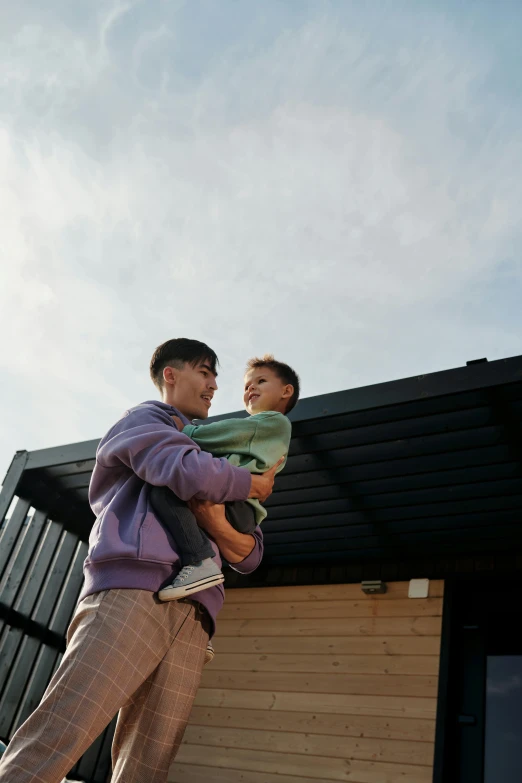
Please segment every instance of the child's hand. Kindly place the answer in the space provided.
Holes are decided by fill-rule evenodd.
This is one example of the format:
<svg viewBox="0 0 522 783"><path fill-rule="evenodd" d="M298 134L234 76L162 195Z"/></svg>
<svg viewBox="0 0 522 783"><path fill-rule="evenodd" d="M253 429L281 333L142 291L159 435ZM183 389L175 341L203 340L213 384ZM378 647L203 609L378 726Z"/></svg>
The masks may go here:
<svg viewBox="0 0 522 783"><path fill-rule="evenodd" d="M180 417L176 415L172 415L171 417L179 431L183 431L184 425Z"/></svg>

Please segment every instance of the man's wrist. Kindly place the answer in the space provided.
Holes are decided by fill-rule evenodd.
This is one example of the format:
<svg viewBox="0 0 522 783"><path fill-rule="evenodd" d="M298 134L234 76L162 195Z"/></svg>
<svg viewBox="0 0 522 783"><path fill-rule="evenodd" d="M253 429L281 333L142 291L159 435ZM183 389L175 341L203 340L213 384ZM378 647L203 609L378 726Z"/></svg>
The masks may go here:
<svg viewBox="0 0 522 783"><path fill-rule="evenodd" d="M241 478L241 489L246 493L240 498L236 498L239 500L244 500L248 499L251 489L253 476L247 468L237 468L237 470L240 470L242 474L247 474Z"/></svg>
<svg viewBox="0 0 522 783"><path fill-rule="evenodd" d="M251 482L249 494L249 498L258 498L260 493L258 484L259 484L259 474L251 474Z"/></svg>
<svg viewBox="0 0 522 783"><path fill-rule="evenodd" d="M256 543L255 537L251 534L241 534L246 539L251 539L251 547L247 541L244 542L244 552L240 555L238 552L237 557L227 558L227 562L231 565L237 565L243 562L246 558L250 556L255 547Z"/></svg>
<svg viewBox="0 0 522 783"><path fill-rule="evenodd" d="M224 558L230 563L234 564L242 562L253 550L255 546L255 538L250 534L241 533L234 528L226 518L223 505L221 507L222 511L222 515L212 517L206 531L214 540Z"/></svg>

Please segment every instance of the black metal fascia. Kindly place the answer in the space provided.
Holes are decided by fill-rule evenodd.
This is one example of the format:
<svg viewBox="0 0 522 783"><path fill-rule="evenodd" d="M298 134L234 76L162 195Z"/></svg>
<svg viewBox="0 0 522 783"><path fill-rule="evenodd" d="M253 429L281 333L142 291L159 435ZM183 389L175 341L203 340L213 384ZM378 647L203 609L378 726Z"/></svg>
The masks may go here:
<svg viewBox="0 0 522 783"><path fill-rule="evenodd" d="M325 416L330 416L401 404L436 397L449 395L522 381L522 356L510 358L422 375L303 399L289 417L294 422Z"/></svg>
<svg viewBox="0 0 522 783"><path fill-rule="evenodd" d="M395 405L486 388L489 388L522 381L522 355L514 357L421 375L399 380L387 382L301 399L289 416L293 423L322 417L338 415ZM208 418L205 423L228 418L246 416L245 410Z"/></svg>
<svg viewBox="0 0 522 783"><path fill-rule="evenodd" d="M377 384L302 399L289 417L294 422L367 410L485 388L491 388L522 381L522 355L509 358L483 363ZM94 459L99 439L28 452L27 470L82 462ZM206 423L227 418L247 416L246 411L237 411L207 419Z"/></svg>
<svg viewBox="0 0 522 783"><path fill-rule="evenodd" d="M66 464L86 462L95 458L97 447L100 439L96 439L77 443L43 449L33 451L28 453L28 460L26 466L26 470L47 468Z"/></svg>

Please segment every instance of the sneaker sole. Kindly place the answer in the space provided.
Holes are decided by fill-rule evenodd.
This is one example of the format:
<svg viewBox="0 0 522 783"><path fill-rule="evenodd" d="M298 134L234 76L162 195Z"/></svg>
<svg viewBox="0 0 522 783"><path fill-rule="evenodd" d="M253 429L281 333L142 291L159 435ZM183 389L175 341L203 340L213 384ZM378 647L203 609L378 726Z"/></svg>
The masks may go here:
<svg viewBox="0 0 522 783"><path fill-rule="evenodd" d="M224 576L220 574L218 575L212 576L189 585L175 588L169 587L163 589L158 592L158 599L161 601L167 601L176 600L198 592L213 586L224 582Z"/></svg>

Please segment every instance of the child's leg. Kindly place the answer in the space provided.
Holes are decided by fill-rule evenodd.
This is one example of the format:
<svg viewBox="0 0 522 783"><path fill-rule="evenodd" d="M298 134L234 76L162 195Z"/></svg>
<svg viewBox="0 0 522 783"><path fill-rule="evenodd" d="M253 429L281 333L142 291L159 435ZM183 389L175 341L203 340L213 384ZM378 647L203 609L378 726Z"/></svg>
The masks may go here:
<svg viewBox="0 0 522 783"><path fill-rule="evenodd" d="M222 583L225 580L220 568L214 560L214 551L206 534L199 527L196 519L186 504L165 487L152 487L150 495L152 505L160 521L172 535L176 543L180 557L182 568L172 582L158 591L158 598L162 601L169 601L190 596L209 587Z"/></svg>
<svg viewBox="0 0 522 783"><path fill-rule="evenodd" d="M185 502L181 500L170 490L166 487L160 487L152 486L150 492L150 500L160 522L172 535L176 543L182 566L194 565L208 558L213 558L215 554L210 542L204 531L200 528L194 515Z"/></svg>
<svg viewBox="0 0 522 783"><path fill-rule="evenodd" d="M226 517L229 522L238 532L251 535L256 527L255 511L252 505L245 501L225 502L225 509Z"/></svg>

